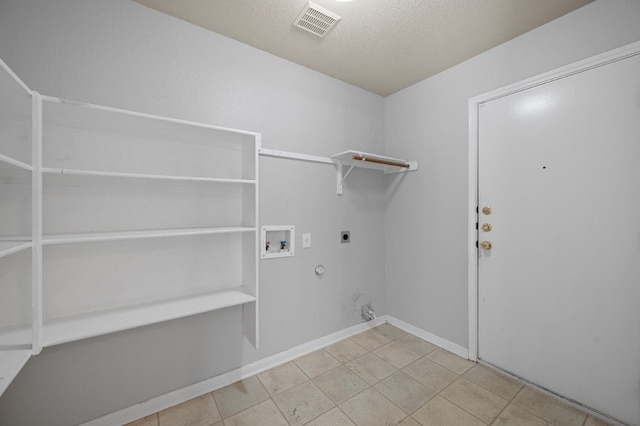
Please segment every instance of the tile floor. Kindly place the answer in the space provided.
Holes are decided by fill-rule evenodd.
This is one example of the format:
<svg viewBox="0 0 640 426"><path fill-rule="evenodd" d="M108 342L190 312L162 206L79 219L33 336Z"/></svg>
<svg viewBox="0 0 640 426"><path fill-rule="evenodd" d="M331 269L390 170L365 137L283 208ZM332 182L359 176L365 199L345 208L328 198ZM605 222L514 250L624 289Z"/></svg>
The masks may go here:
<svg viewBox="0 0 640 426"><path fill-rule="evenodd" d="M384 324L285 364L131 423L128 426L295 426L379 426L395 425L406 426L465 425L538 426L552 425L565 426L589 426L606 425L602 421L483 366L468 361L388 324Z"/></svg>

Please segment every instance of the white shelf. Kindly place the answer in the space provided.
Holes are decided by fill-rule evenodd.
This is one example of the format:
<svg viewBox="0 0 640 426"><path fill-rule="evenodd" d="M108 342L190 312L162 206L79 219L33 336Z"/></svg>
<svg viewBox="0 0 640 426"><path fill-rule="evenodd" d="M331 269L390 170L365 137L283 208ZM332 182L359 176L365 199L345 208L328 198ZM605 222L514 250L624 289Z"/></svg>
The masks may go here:
<svg viewBox="0 0 640 426"><path fill-rule="evenodd" d="M67 234L53 235L44 235L42 241L42 245L52 245L97 242L157 238L177 237L218 234L253 232L257 228L245 227L216 227L214 228L190 228L178 229L156 230L116 232L90 233Z"/></svg>
<svg viewBox="0 0 640 426"><path fill-rule="evenodd" d="M51 168L45 167L41 171L46 174L85 176L90 176L139 179L162 180L201 182L224 183L247 184L256 184L256 179L239 179L219 178L188 176L178 176L136 173L114 172L110 172L87 170L56 168Z"/></svg>
<svg viewBox="0 0 640 426"><path fill-rule="evenodd" d="M31 165L25 163L5 155L0 154L0 163L3 163L11 165L28 171L32 171L33 169Z"/></svg>
<svg viewBox="0 0 640 426"><path fill-rule="evenodd" d="M4 257L17 252L28 249L32 247L32 243L23 241L0 241L0 258Z"/></svg>
<svg viewBox="0 0 640 426"><path fill-rule="evenodd" d="M244 335L254 346L258 347L258 218L259 190L258 154L261 138L260 134L111 108L66 101L32 92L0 59L0 123L5 137L0 155L0 177L7 216L0 242L0 258L34 250L30 259L20 255L3 262L3 268L9 268L8 281L0 283L0 300L5 300L3 322L0 326L0 391L4 390L30 356L39 354L43 347L68 342L243 304L242 321ZM92 263L79 265L78 251L48 249L44 258L42 246L135 240L166 239L147 243L142 251L137 244L80 246L80 253L87 249ZM208 236L212 237L175 240L171 237ZM111 291L125 292L114 302ZM22 298L21 303L9 303L17 294ZM169 293L175 297L156 300Z"/></svg>
<svg viewBox="0 0 640 426"><path fill-rule="evenodd" d="M256 301L256 297L252 295L242 287L235 287L223 290L171 299L166 299L158 302L137 305L115 309L100 311L45 321L43 325L43 346L46 347L148 325L249 303ZM0 331L0 345L9 344L22 346L31 344L32 331L30 327L5 329Z"/></svg>
<svg viewBox="0 0 640 426"><path fill-rule="evenodd" d="M344 182L354 167L381 170L386 174L403 173L418 170L418 162L401 159L353 150L349 150L330 156L331 160L337 165L337 194L342 195ZM343 170L344 165L350 167L345 174Z"/></svg>
<svg viewBox="0 0 640 426"><path fill-rule="evenodd" d="M32 354L31 350L0 350L0 396L1 396L29 359Z"/></svg>
<svg viewBox="0 0 640 426"><path fill-rule="evenodd" d="M143 326L244 304L256 301L256 297L249 294L241 287L237 287L214 292L175 299L164 300L160 302L134 306L53 320L45 322L43 332L43 346L50 346Z"/></svg>
<svg viewBox="0 0 640 426"><path fill-rule="evenodd" d="M352 150L348 150L331 156L329 157L336 163L341 162L343 166L352 166L380 170L386 173L409 171L417 170L419 164L415 161L411 161L375 154ZM365 159L363 160L353 159L355 157L359 157ZM380 162L390 163L394 164L384 164Z"/></svg>

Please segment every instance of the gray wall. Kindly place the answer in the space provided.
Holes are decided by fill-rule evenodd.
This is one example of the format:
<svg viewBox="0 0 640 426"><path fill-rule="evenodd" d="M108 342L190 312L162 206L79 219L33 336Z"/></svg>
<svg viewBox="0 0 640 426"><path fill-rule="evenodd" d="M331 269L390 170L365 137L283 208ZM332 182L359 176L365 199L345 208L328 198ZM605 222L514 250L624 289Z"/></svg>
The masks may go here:
<svg viewBox="0 0 640 426"><path fill-rule="evenodd" d="M468 290L467 263L468 211L476 207L468 204L468 99L475 96L635 41L640 40L640 2L636 0L600 0L393 95L385 99L385 142L388 155L419 160L421 169L399 185L386 185L389 198L386 211L387 283L387 308L388 314L462 346L468 348Z"/></svg>
<svg viewBox="0 0 640 426"><path fill-rule="evenodd" d="M68 425L88 420L232 369L359 322L359 304L373 301L379 314L387 313L460 345L467 347L467 98L574 61L640 39L640 2L633 0L602 0L385 99L212 33L123 0L104 2L76 0L1 0L0 5L0 57L32 88L49 95L261 132L264 147L322 155L353 148L420 160L420 170L405 177L386 177L386 209L383 177L371 171L354 171L342 197L335 196L335 171L329 166L261 157L261 224L295 224L299 234L295 258L261 261L261 312L262 350L256 351L242 340L240 309L231 309L50 348L33 358L0 400L0 425ZM353 243L340 246L337 236L341 229L351 229ZM300 233L312 232L313 248L301 250ZM328 271L321 281L313 276L313 265L323 263Z"/></svg>
<svg viewBox="0 0 640 426"><path fill-rule="evenodd" d="M240 307L45 349L42 354L32 358L0 400L0 425L69 425L89 420L216 375L359 323L361 303L372 302L380 314L384 314L384 178L372 171L353 171L342 198L335 194L335 170L332 166L261 157L261 224L294 224L298 233L296 257L260 261L261 348L258 352L242 339ZM33 89L48 95L263 133L263 147L325 156L351 148L383 153L383 98L129 1L39 0L4 1L0 1L0 57ZM313 246L301 249L301 232L311 232ZM351 230L352 243L340 244L340 230ZM322 280L315 277L314 266L322 262L327 270Z"/></svg>

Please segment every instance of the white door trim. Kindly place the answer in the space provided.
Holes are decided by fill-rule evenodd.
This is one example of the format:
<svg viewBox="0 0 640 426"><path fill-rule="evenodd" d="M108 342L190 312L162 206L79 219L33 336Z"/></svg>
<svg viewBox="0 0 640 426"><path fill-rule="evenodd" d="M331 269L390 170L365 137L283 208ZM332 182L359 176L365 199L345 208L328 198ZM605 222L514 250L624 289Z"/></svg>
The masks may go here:
<svg viewBox="0 0 640 426"><path fill-rule="evenodd" d="M504 87L469 99L468 105L469 113L469 208L468 235L468 287L469 331L469 360L477 361L478 355L478 258L476 243L478 239L478 233L476 228L477 218L476 208L478 201L478 144L479 140L478 125L478 107L483 103L560 79L636 55L640 54L640 41L630 44L590 58Z"/></svg>

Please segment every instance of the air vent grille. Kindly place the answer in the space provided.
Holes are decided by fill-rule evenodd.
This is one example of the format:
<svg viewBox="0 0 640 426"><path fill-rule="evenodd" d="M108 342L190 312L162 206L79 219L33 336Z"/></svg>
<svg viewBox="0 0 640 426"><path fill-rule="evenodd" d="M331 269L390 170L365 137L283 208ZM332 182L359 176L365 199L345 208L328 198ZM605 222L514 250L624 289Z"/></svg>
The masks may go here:
<svg viewBox="0 0 640 426"><path fill-rule="evenodd" d="M302 10L292 25L312 33L320 37L324 37L341 19L341 17L332 12L317 5L309 1Z"/></svg>

